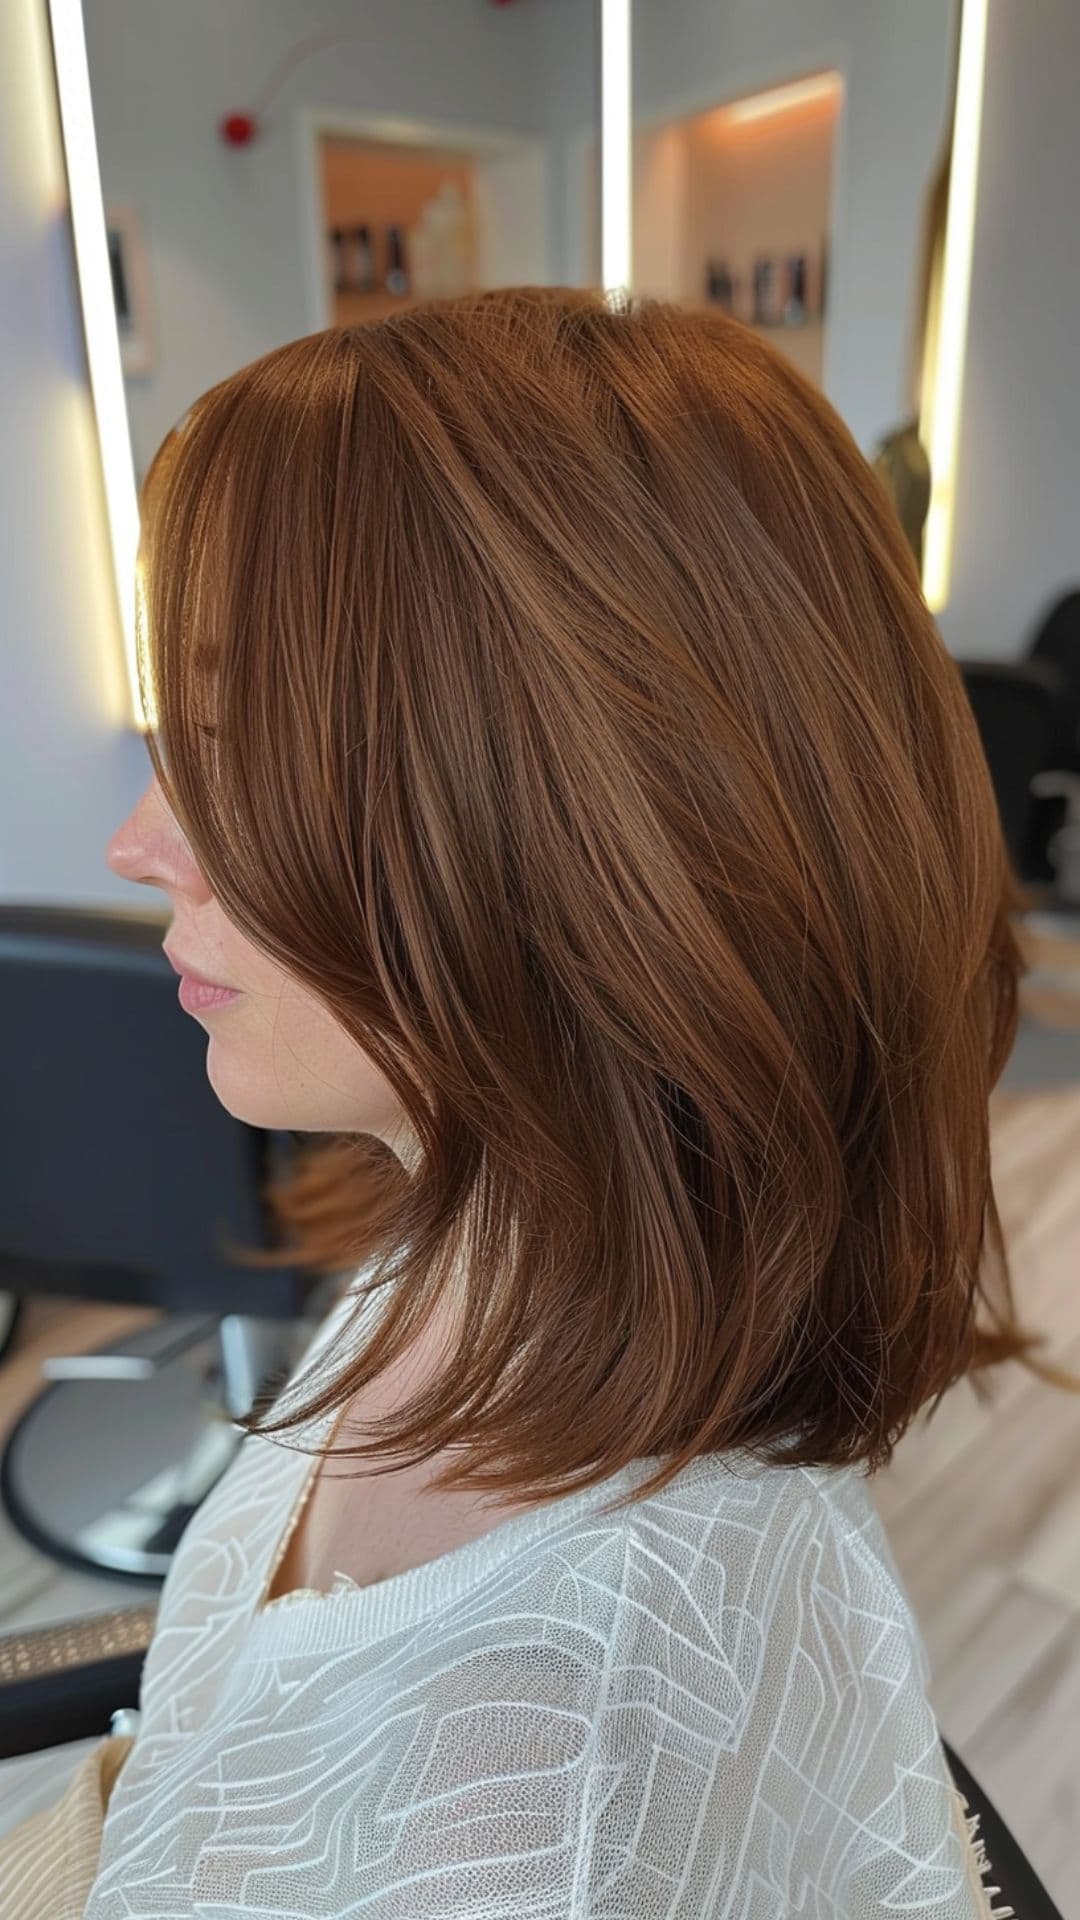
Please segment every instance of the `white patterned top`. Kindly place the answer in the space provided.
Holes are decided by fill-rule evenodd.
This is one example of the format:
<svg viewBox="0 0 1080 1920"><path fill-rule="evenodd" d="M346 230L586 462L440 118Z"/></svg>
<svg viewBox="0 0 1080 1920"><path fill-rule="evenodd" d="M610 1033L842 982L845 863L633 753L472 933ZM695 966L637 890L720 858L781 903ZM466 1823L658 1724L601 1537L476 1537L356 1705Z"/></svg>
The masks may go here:
<svg viewBox="0 0 1080 1920"><path fill-rule="evenodd" d="M699 1457L663 1491L606 1518L597 1509L656 1471L656 1458L639 1460L599 1486L534 1508L424 1565L362 1588L341 1575L328 1595L302 1590L261 1606L270 1570L316 1464L307 1453L246 1435L232 1464L193 1517L169 1567L144 1668L135 1741L111 1796L87 1920L231 1920L238 1914L286 1915L298 1920L652 1920L983 1920L989 1908L927 1695L928 1659L863 1476L852 1469L767 1468L741 1455ZM352 1305L349 1287L300 1361L319 1355Z"/></svg>

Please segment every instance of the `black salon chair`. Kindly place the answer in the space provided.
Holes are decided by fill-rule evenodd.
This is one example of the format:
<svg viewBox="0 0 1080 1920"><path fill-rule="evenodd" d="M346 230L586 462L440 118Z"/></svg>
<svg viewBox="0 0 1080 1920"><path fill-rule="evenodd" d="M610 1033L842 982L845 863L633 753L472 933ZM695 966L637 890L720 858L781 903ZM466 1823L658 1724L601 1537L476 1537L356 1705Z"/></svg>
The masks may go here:
<svg viewBox="0 0 1080 1920"><path fill-rule="evenodd" d="M1033 786L1036 800L1035 838L1048 875L1052 873L1059 904L1072 912L1080 905L1080 589L1075 588L1055 599L1038 621L1029 646L1028 658L1031 664L1052 668L1059 676L1062 688L1062 736L1055 753L1055 767L1038 776Z"/></svg>
<svg viewBox="0 0 1080 1920"><path fill-rule="evenodd" d="M41 1293L160 1309L157 1319L103 1349L45 1362L47 1384L5 1436L0 1466L0 1500L13 1527L39 1552L67 1567L159 1589L186 1523L222 1474L244 1438L233 1417L250 1411L264 1383L286 1379L322 1317L338 1276L244 1266L231 1258L225 1241L262 1250L272 1245L264 1188L286 1168L293 1139L237 1122L219 1102L206 1076L207 1032L177 1005L177 978L161 950L169 921L156 915L7 903L0 906L0 1029L4 1067L0 1090L0 1286L8 1302ZM90 1457L94 1471L70 1471Z"/></svg>
<svg viewBox="0 0 1080 1920"><path fill-rule="evenodd" d="M1080 773L1080 588L1074 588L1054 600L1039 619L1030 643L1028 657L1052 665L1061 677L1067 709L1066 733L1067 745L1062 764L1071 771Z"/></svg>
<svg viewBox="0 0 1080 1920"><path fill-rule="evenodd" d="M1071 770L1073 720L1071 700L1061 669L1048 659L1007 662L968 658L958 661L979 731L997 802L1006 845L1019 877L1025 884L1056 883L1060 874L1056 847L1074 795L1080 801L1080 781Z"/></svg>
<svg viewBox="0 0 1080 1920"><path fill-rule="evenodd" d="M153 1633L154 1607L109 1612L53 1626L0 1635L0 1759L100 1736L112 1730L136 1731L140 1680L145 1652ZM975 1834L989 1906L997 1920L1065 1920L990 1799L945 1739L941 1742L952 1777L966 1801L969 1817L977 1816ZM135 1723L125 1725L127 1710L135 1710Z"/></svg>

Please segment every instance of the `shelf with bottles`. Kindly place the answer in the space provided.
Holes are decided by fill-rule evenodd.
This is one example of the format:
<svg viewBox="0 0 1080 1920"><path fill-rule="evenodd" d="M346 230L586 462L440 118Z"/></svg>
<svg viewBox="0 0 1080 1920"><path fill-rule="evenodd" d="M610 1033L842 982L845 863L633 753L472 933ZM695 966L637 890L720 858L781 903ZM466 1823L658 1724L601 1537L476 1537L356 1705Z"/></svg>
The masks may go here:
<svg viewBox="0 0 1080 1920"><path fill-rule="evenodd" d="M376 196L374 178L367 176L375 212L359 220L352 211L362 200L365 188L364 163L360 156L350 183L349 212L343 211L340 193L326 231L328 284L336 323L374 317L439 296L449 297L475 289L476 243L470 201L457 178L442 177L434 191L430 191L433 167L427 166L427 191L411 167L397 194L398 217L386 218L386 210L393 205L394 189L388 186L385 163L381 163Z"/></svg>
<svg viewBox="0 0 1080 1920"><path fill-rule="evenodd" d="M757 255L745 271L733 273L726 258L713 256L706 261L703 278L704 304L717 307L759 330L822 329L826 315L827 256L824 242L816 255L806 248L794 249L782 254Z"/></svg>
<svg viewBox="0 0 1080 1920"><path fill-rule="evenodd" d="M404 266L404 243L400 227L390 226L380 229L368 222L351 225L334 225L327 231L330 282L335 295L394 296L409 290ZM377 257L377 245L382 257Z"/></svg>

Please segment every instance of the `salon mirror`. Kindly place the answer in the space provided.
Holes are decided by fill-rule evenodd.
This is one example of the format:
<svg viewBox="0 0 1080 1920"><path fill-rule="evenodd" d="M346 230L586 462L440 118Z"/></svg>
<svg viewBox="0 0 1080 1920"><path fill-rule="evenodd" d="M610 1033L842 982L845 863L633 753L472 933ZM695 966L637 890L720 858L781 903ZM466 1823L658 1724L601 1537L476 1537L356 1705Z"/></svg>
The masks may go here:
<svg viewBox="0 0 1080 1920"><path fill-rule="evenodd" d="M937 305L954 119L960 15L958 0L883 0L861 7L844 0L771 0L703 7L694 0L637 0L633 14L633 276L635 292L722 309L755 327L825 392L885 479L920 561L941 559L941 543L924 557L923 533L930 510L929 450L932 439Z"/></svg>
<svg viewBox="0 0 1080 1920"><path fill-rule="evenodd" d="M981 95L981 54L960 55L986 0L754 0L438 0L388 0L362 9L298 0L82 1L81 15L135 488L162 439L199 393L278 344L326 326L382 316L434 295L516 283L629 285L634 293L718 307L758 329L830 398L891 492L935 613L949 598L959 394L967 327L963 171L977 165L977 130L960 94ZM111 506L118 583L128 580L136 543L129 489ZM118 584L136 712L132 613ZM944 271L951 204L953 266ZM623 114L629 127L622 147L612 128ZM625 227L625 257L609 243Z"/></svg>
<svg viewBox="0 0 1080 1920"><path fill-rule="evenodd" d="M515 283L596 283L599 279L597 18L591 0L391 0L365 6L268 0L82 0L86 53L136 484L165 434L201 391L279 344L324 327L392 313L428 296Z"/></svg>

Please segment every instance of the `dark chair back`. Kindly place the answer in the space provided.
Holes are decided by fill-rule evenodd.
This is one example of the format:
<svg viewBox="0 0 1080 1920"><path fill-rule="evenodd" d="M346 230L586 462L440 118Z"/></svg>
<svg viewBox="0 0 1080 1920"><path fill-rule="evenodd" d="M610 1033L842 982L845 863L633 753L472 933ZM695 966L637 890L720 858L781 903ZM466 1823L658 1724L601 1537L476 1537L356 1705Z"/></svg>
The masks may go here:
<svg viewBox="0 0 1080 1920"><path fill-rule="evenodd" d="M1058 764L1072 771L1080 771L1080 589L1073 589L1055 601L1038 625L1029 650L1029 658L1045 661L1055 667L1061 676L1063 690L1062 697L1066 709L1065 724L1068 746Z"/></svg>
<svg viewBox="0 0 1080 1920"><path fill-rule="evenodd" d="M293 1266L275 1270L246 1269L226 1253L223 1236L264 1249L272 1244L263 1191L268 1178L282 1170L291 1150L291 1136L266 1132L236 1119L222 1106L207 1078L207 1030L177 1005L178 979L161 950L168 923L165 916L9 903L0 904L0 1019L4 1065L0 1088L0 1288L17 1294L50 1293L159 1306L169 1313L287 1317L299 1316L320 1277Z"/></svg>
<svg viewBox="0 0 1080 1920"><path fill-rule="evenodd" d="M1063 815L1063 801L1037 802L1030 789L1035 774L1062 766L1064 698L1063 676L1049 661L1004 662L968 659L958 661L978 726L997 802L1007 849L1023 882L1049 878L1051 871L1046 861L1046 843Z"/></svg>
<svg viewBox="0 0 1080 1920"><path fill-rule="evenodd" d="M1063 1920L1063 1916L991 1800L947 1741L941 1741L952 1776L968 1804L969 1813L978 1815L977 1837L985 1848L987 1870L984 1874L984 1886L998 1890L990 1897L992 1913L999 1914L1013 1913L1019 1920Z"/></svg>

